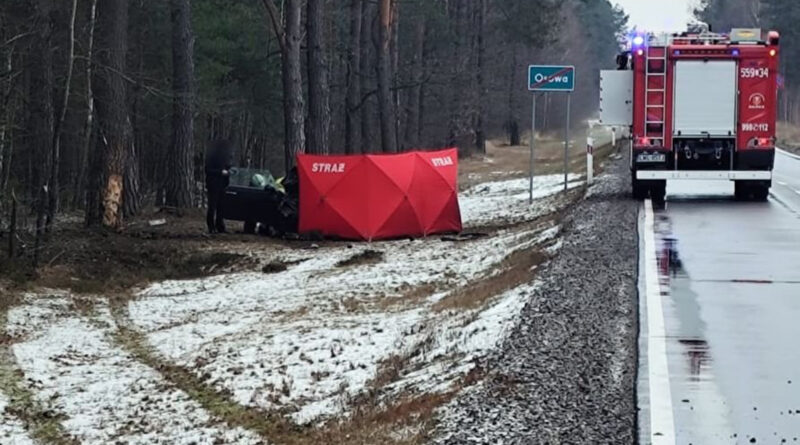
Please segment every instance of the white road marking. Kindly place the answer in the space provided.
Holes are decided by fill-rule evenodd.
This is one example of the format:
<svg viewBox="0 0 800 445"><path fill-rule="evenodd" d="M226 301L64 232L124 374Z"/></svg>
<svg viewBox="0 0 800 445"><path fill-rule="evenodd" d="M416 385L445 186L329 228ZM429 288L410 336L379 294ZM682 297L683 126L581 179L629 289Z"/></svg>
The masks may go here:
<svg viewBox="0 0 800 445"><path fill-rule="evenodd" d="M789 157L793 158L797 160L800 160L800 156L794 154L779 148L776 148L776 151L779 153Z"/></svg>
<svg viewBox="0 0 800 445"><path fill-rule="evenodd" d="M780 181L776 181L776 183L782 186L787 186L788 184L786 182Z"/></svg>
<svg viewBox="0 0 800 445"><path fill-rule="evenodd" d="M676 444L671 391L666 346L666 337L660 285L658 279L656 248L654 228L654 214L651 200L645 200L644 240L645 270L645 289L647 306L648 346L648 358L650 413L650 426L651 444L656 445L672 445Z"/></svg>

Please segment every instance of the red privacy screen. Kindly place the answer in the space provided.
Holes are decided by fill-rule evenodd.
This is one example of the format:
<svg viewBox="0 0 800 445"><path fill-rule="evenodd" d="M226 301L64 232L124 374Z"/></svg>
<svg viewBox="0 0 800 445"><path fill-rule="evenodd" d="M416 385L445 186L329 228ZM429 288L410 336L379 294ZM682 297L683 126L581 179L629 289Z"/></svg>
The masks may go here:
<svg viewBox="0 0 800 445"><path fill-rule="evenodd" d="M460 232L462 227L457 191L457 149L449 149L433 152L411 152L389 155L358 155L344 156L298 155L298 168L300 187L299 233L319 232L324 235L348 239L374 240L410 236L426 236L433 233Z"/></svg>

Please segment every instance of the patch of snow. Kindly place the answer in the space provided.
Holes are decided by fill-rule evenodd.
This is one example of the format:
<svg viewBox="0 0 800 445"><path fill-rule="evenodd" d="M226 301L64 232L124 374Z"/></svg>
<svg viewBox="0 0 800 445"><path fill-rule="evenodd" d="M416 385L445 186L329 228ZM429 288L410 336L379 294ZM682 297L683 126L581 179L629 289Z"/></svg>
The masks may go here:
<svg viewBox="0 0 800 445"><path fill-rule="evenodd" d="M397 313L380 313L302 320L286 324L265 322L220 342L208 343L197 355L208 362L198 368L197 372L209 376L209 383L231 390L235 399L243 405L255 405L268 409L287 407L295 410L291 417L298 423L309 423L317 418L338 413L348 398L361 392L378 373L378 365L409 346L416 324L422 315L419 309Z"/></svg>
<svg viewBox="0 0 800 445"><path fill-rule="evenodd" d="M545 248L545 252L549 254L550 255L555 255L563 246L563 240L559 238L556 242L549 246Z"/></svg>
<svg viewBox="0 0 800 445"><path fill-rule="evenodd" d="M23 295L23 301L27 303L16 308L8 313L6 323L6 334L14 338L21 338L27 336L36 332L36 326L42 326L50 323L67 313L70 303L65 294L55 293L56 294L46 296L29 294Z"/></svg>
<svg viewBox="0 0 800 445"><path fill-rule="evenodd" d="M473 355L482 355L493 349L504 340L509 330L513 327L515 318L520 314L528 297L532 293L536 286L535 284L527 284L508 291L498 297L496 303L480 313L467 325L460 332L459 337L452 346L440 345L442 349L449 349L465 355L471 359Z"/></svg>
<svg viewBox="0 0 800 445"><path fill-rule="evenodd" d="M459 199L462 218L465 227L478 227L500 223L516 223L534 219L543 214L538 207L542 204L534 202L533 207L529 202L529 178L524 178L492 182L477 185L462 193ZM533 199L537 200L557 194L563 191L563 175L534 176L533 193ZM580 181L580 175L570 174L568 178L568 188L571 189L582 185L584 181Z"/></svg>
<svg viewBox="0 0 800 445"><path fill-rule="evenodd" d="M36 335L12 346L17 363L39 402L65 416L62 423L67 432L84 443L173 443L179 444L206 443L255 444L261 442L257 436L240 428L231 428L217 422L196 402L192 400L183 392L174 388L155 371L139 362L111 342L109 337L115 325L107 306L99 306L96 322L72 313L60 314L55 319L38 317L42 312L24 305L10 309L9 319L27 322Z"/></svg>
<svg viewBox="0 0 800 445"><path fill-rule="evenodd" d="M8 445L34 445L35 443L30 437L20 420L12 415L6 412L9 402L8 398L4 394L0 393L0 443Z"/></svg>
<svg viewBox="0 0 800 445"><path fill-rule="evenodd" d="M556 225L541 232L537 238L537 243L543 243L543 242L555 239L558 235L561 229L561 225Z"/></svg>
<svg viewBox="0 0 800 445"><path fill-rule="evenodd" d="M540 283L536 282L516 287L496 297L486 309L462 313L458 316L441 320L433 325L435 329L429 334L434 344L424 353L415 358L412 363L418 366L417 370L406 375L400 380L391 385L389 389L394 393L412 388L426 392L443 392L449 390L452 384L472 370L476 359L485 356L504 341L525 305L528 297Z"/></svg>

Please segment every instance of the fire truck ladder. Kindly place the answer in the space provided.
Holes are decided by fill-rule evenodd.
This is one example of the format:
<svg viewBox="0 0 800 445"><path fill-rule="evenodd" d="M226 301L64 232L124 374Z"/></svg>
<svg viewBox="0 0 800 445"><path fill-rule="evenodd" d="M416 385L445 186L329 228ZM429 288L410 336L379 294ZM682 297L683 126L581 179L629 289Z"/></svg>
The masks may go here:
<svg viewBox="0 0 800 445"><path fill-rule="evenodd" d="M651 47L647 49L646 66L645 122L645 132L647 137L650 141L650 145L655 146L663 147L665 143L665 124L666 72L666 47Z"/></svg>

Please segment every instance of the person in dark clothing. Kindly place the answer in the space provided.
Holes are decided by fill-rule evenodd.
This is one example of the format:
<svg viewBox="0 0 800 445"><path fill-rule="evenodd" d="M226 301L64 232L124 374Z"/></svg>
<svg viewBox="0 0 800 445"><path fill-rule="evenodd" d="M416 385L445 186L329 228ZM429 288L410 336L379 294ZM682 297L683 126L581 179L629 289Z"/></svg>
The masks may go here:
<svg viewBox="0 0 800 445"><path fill-rule="evenodd" d="M226 231L223 216L223 206L225 190L229 183L229 173L231 166L231 145L229 141L223 140L217 140L211 144L206 154L205 165L206 185L208 202L207 219L207 224L209 233L225 233Z"/></svg>

